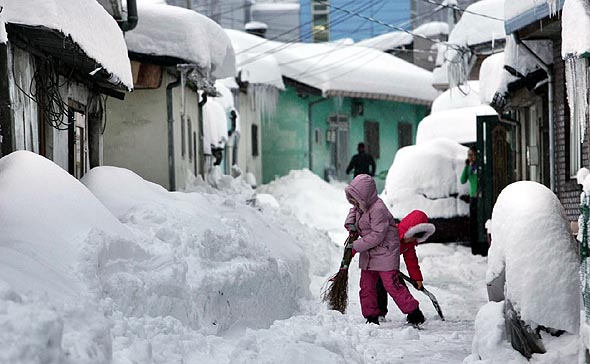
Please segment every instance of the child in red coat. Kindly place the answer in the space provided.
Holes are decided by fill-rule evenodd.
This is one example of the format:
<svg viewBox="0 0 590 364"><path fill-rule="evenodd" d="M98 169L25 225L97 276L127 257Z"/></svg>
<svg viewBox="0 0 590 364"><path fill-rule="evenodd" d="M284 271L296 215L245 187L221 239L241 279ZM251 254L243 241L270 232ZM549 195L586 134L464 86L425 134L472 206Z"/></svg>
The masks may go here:
<svg viewBox="0 0 590 364"><path fill-rule="evenodd" d="M423 277L420 268L416 251L416 245L426 241L435 231L434 225L428 222L428 216L422 211L418 210L414 210L401 220L398 226L399 237L401 242L400 247L400 253L403 257L407 267L410 278L417 282L418 289L422 288ZM387 303L388 299L385 290L381 288L381 284L378 284L377 291L379 308L381 312L380 316L384 318L387 313Z"/></svg>

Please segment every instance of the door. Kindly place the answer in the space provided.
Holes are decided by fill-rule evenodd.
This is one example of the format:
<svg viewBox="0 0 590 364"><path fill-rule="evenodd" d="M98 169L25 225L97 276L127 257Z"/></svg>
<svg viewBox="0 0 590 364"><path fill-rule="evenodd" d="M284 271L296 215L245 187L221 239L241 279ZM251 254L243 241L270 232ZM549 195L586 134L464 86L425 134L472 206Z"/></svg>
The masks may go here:
<svg viewBox="0 0 590 364"><path fill-rule="evenodd" d="M501 191L509 184L515 180L515 159L514 152L516 148L517 139L516 135L516 128L510 123L500 121L496 116L477 116L477 152L478 174L478 195L479 199L478 208L478 228L480 242L487 242L487 234L485 230L485 224L487 220L491 218L493 207Z"/></svg>
<svg viewBox="0 0 590 364"><path fill-rule="evenodd" d="M331 165L334 171L334 177L339 180L344 180L347 178L346 171L350 158L349 153L349 120L348 115L340 114L329 116L329 131L334 137L330 139L331 145Z"/></svg>

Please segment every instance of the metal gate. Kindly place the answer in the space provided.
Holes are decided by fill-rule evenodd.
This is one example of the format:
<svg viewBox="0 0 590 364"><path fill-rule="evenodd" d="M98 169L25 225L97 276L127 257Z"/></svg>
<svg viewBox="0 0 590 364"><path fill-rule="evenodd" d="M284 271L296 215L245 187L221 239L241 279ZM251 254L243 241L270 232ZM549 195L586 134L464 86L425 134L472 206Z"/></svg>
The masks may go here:
<svg viewBox="0 0 590 364"><path fill-rule="evenodd" d="M478 208L478 229L479 241L483 242L487 241L487 234L485 230L485 224L487 220L491 218L493 207L501 191L509 184L515 181L515 153L517 140L516 131L513 125L499 120L497 116L477 116L477 130L478 180L478 195L479 199Z"/></svg>

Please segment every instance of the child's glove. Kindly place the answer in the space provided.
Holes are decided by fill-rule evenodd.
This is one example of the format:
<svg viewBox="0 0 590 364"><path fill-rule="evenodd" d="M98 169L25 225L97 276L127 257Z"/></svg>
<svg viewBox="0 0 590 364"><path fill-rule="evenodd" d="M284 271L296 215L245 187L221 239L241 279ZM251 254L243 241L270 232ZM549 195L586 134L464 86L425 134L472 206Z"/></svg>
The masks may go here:
<svg viewBox="0 0 590 364"><path fill-rule="evenodd" d="M346 225L346 229L350 232L357 232L358 230L357 225L353 223L350 223Z"/></svg>

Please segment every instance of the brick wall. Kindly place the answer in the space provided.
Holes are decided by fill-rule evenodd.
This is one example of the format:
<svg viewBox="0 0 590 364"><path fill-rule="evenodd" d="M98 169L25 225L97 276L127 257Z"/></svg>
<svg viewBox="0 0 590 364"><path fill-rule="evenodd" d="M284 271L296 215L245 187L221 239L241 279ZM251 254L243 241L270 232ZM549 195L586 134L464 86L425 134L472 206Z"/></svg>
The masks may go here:
<svg viewBox="0 0 590 364"><path fill-rule="evenodd" d="M555 117L555 153L556 193L564 207L567 215L571 221L576 220L579 214L578 208L580 199L581 188L577 183L575 179L571 179L569 175L569 125L570 121L569 108L567 104L567 100L565 82L565 67L564 62L561 57L561 39L557 39L553 41L554 59L554 65L555 99L554 109ZM589 166L588 142L585 142L582 149L582 166Z"/></svg>

